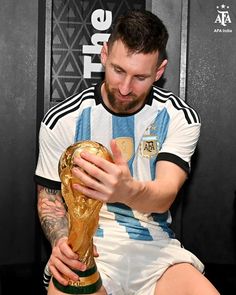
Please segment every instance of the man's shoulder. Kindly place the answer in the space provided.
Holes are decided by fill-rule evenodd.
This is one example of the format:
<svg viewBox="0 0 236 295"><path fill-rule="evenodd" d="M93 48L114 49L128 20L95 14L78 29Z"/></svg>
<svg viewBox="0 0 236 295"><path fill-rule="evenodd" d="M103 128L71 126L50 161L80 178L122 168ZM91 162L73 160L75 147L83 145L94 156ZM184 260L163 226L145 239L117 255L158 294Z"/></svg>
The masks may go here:
<svg viewBox="0 0 236 295"><path fill-rule="evenodd" d="M165 103L170 102L174 99L176 99L182 101L184 100L182 99L176 95L171 91L164 88L159 87L154 85L152 95L153 93L153 99L154 99L162 103Z"/></svg>
<svg viewBox="0 0 236 295"><path fill-rule="evenodd" d="M78 111L84 109L82 108L87 107L90 105L95 104L96 97L95 92L96 86L92 86L78 93L76 93L55 105L47 111L42 121L43 123L51 129L53 129L57 123L61 120L67 119L74 116L78 113Z"/></svg>
<svg viewBox="0 0 236 295"><path fill-rule="evenodd" d="M189 125L190 124L195 123L197 124L201 122L200 117L197 111L184 100L178 96L173 93L173 92L166 89L155 86L153 88L153 101L154 101L160 105L161 105L161 108L166 108L169 114L174 116L178 115L181 117L185 118Z"/></svg>

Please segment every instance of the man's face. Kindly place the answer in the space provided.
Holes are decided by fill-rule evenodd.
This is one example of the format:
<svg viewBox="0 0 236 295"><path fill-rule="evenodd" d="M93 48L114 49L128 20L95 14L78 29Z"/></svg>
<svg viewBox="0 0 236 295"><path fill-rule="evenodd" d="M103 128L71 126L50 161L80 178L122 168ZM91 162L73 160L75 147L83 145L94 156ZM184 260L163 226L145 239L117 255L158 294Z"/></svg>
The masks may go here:
<svg viewBox="0 0 236 295"><path fill-rule="evenodd" d="M158 52L146 54L140 53L130 53L121 41L119 40L113 44L112 48L108 52L108 48L106 45L103 47L101 56L102 62L105 68L105 82L102 87L102 95L105 105L114 112L126 114L133 113L142 107L150 90L153 83L159 79L164 71L166 63L158 67L157 65L158 57Z"/></svg>

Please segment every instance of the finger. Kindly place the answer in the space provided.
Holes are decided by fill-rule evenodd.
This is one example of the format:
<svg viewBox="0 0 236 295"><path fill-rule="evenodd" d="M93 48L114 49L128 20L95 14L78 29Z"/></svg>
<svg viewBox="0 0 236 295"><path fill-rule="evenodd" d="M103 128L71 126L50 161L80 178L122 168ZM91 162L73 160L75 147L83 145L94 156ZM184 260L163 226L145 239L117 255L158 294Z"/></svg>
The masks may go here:
<svg viewBox="0 0 236 295"><path fill-rule="evenodd" d="M65 286L69 285L68 284L68 279L65 279L57 270L54 266L50 266L50 271L55 279L61 284Z"/></svg>
<svg viewBox="0 0 236 295"><path fill-rule="evenodd" d="M72 269L78 269L82 271L86 270L86 264L83 263L77 259L72 258L64 254L63 251L59 251L53 250L53 252L51 256L51 261L52 265L57 263L57 265L59 260L59 263L62 263L66 265ZM73 254L73 258L75 256L74 252L72 252ZM77 257L78 257L77 253L76 256Z"/></svg>
<svg viewBox="0 0 236 295"><path fill-rule="evenodd" d="M63 260L63 264L67 265L69 268L73 269L77 269L82 271L86 270L86 265L78 260L76 259L71 259L67 257L62 254L62 256L60 257L56 257L54 264L58 262L56 261L60 261L62 263Z"/></svg>
<svg viewBox="0 0 236 295"><path fill-rule="evenodd" d="M74 189L75 189L81 193L82 194L88 197L93 199L103 201L101 202L106 202L108 201L107 196L109 193L108 188L107 190L106 186L103 186L104 189L101 192L87 187L79 184L73 184Z"/></svg>
<svg viewBox="0 0 236 295"><path fill-rule="evenodd" d="M80 169L74 168L72 171L73 176L78 179L79 179L82 184L80 187L87 187L95 189L99 189L100 185L100 180L98 179L94 179L96 178L90 175L86 174L82 171ZM89 172L92 174L92 171ZM99 176L96 177L100 178Z"/></svg>
<svg viewBox="0 0 236 295"><path fill-rule="evenodd" d="M68 280L72 280L75 281L79 280L79 276L70 269L70 268L63 264L59 261L57 262L59 263L49 264L49 268L51 272L55 278L58 282L64 285L68 285Z"/></svg>
<svg viewBox="0 0 236 295"><path fill-rule="evenodd" d="M68 244L68 237L61 237L57 242L55 246L56 246L53 250L54 255L56 256L60 256L60 252L64 257L74 260L72 259L76 260L78 259L78 255L75 253L73 251L69 245ZM57 252L58 250L59 252L59 253Z"/></svg>
<svg viewBox="0 0 236 295"><path fill-rule="evenodd" d="M78 164L81 169L77 168L73 168L72 170L72 174L76 177L86 186L94 189L100 191L104 188L102 188L102 183L106 182L108 172L104 171L103 169L92 164L86 160L79 158L76 163Z"/></svg>
<svg viewBox="0 0 236 295"><path fill-rule="evenodd" d="M97 248L94 244L93 246L93 253L94 257L99 257L99 252L98 254Z"/></svg>
<svg viewBox="0 0 236 295"><path fill-rule="evenodd" d="M113 156L114 163L120 165L124 164L126 163L122 156L122 153L115 140L113 140L115 139L111 140L110 145Z"/></svg>
<svg viewBox="0 0 236 295"><path fill-rule="evenodd" d="M100 170L102 170L106 172L110 172L113 169L114 165L112 162L105 159L97 155L92 154L88 152L83 152L79 155L82 157L78 158L74 158L76 159L74 160L77 165L82 168L84 168L79 165L83 162L80 162L80 160L85 160L85 161L90 163L91 164L91 168L94 167L100 168Z"/></svg>

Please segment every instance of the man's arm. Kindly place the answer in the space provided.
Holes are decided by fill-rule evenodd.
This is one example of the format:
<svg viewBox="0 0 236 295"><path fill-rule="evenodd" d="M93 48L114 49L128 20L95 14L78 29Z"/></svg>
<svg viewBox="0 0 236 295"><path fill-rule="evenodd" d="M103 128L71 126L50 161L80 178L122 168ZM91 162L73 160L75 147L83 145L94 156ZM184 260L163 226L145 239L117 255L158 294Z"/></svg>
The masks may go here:
<svg viewBox="0 0 236 295"><path fill-rule="evenodd" d="M40 222L43 230L47 238L50 242L53 247L59 239L63 237L68 237L68 224L67 213L60 190L51 189L38 185L37 189L38 191L38 213Z"/></svg>
<svg viewBox="0 0 236 295"><path fill-rule="evenodd" d="M113 154L114 163L110 163L104 159L100 158L88 153L81 153L81 158L75 158L75 163L82 169L76 168L78 167L73 168L73 174L81 180L84 185L74 184L74 187L87 196L108 203L112 203L119 202L127 205L133 209L145 213L153 213L151 212L161 213L167 211L175 199L180 189L187 177L187 175L185 171L177 165L168 161L158 161L156 168L156 179L153 181L139 181L134 179L131 175L127 164L123 159L121 153L113 140L111 147Z"/></svg>
<svg viewBox="0 0 236 295"><path fill-rule="evenodd" d="M70 279L75 281L79 279L78 275L71 270L76 269L85 270L86 266L78 260L78 255L72 251L70 247L67 242L68 232L68 224L67 213L65 205L62 198L61 191L51 189L38 185L38 213L42 228L46 236L50 242L52 247L52 252L48 262L48 266L50 271L57 281L64 285L68 285L68 280Z"/></svg>
<svg viewBox="0 0 236 295"><path fill-rule="evenodd" d="M149 213L154 212L161 213L166 211L170 208L187 177L187 175L185 171L177 165L171 162L165 161L158 161L156 168L156 178L154 181L138 182L136 192L134 191L130 198L128 198L128 205L132 208L145 213Z"/></svg>

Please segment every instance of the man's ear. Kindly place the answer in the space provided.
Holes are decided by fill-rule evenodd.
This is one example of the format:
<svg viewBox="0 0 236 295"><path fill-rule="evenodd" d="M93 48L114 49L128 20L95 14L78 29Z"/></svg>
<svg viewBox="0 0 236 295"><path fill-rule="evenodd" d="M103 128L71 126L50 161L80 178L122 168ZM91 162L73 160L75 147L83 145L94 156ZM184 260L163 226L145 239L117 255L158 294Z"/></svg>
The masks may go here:
<svg viewBox="0 0 236 295"><path fill-rule="evenodd" d="M104 42L101 50L101 62L103 66L105 66L108 55L108 47L107 42Z"/></svg>
<svg viewBox="0 0 236 295"><path fill-rule="evenodd" d="M156 73L156 77L155 81L158 81L160 79L164 72L166 68L168 61L166 58L165 60L163 60L161 64L157 69Z"/></svg>

